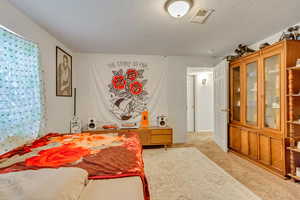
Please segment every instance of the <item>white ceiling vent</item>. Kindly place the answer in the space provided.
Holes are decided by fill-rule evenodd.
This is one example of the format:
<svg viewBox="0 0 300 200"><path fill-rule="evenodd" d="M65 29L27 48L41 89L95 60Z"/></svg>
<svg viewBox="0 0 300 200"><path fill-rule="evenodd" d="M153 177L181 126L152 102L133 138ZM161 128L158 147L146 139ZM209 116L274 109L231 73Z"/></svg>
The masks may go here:
<svg viewBox="0 0 300 200"><path fill-rule="evenodd" d="M213 9L199 9L196 13L191 19L190 22L195 23L204 24L208 18L215 10Z"/></svg>

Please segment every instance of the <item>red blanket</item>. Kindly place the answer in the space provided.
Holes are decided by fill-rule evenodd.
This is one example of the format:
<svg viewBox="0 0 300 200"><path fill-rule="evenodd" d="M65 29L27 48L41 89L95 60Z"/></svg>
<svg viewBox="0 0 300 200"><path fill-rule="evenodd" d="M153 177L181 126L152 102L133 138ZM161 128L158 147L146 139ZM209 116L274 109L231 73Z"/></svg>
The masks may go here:
<svg viewBox="0 0 300 200"><path fill-rule="evenodd" d="M74 167L78 167L87 171L90 179L95 179L118 178L132 176L140 176L144 186L144 194L145 200L149 200L150 198L148 187L144 172L144 165L142 157L142 149L137 133L123 133L101 134L82 133L80 134L63 134L51 133L41 138L36 140L30 144L19 147L0 156L0 174L5 173L27 170L37 170L43 168Z"/></svg>

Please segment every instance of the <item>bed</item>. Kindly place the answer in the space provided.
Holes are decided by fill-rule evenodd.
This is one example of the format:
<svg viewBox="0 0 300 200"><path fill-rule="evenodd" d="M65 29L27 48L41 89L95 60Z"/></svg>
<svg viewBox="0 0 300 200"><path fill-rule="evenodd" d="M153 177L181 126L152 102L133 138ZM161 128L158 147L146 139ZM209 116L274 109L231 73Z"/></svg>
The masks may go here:
<svg viewBox="0 0 300 200"><path fill-rule="evenodd" d="M144 172L144 166L142 156L142 149L137 133L122 133L100 134L85 133L75 134L63 134L51 133L30 143L17 148L0 156L0 199L50 199L58 199L91 200L95 199L99 200L103 199L108 200L120 199L129 200L149 200L150 198L147 181Z"/></svg>

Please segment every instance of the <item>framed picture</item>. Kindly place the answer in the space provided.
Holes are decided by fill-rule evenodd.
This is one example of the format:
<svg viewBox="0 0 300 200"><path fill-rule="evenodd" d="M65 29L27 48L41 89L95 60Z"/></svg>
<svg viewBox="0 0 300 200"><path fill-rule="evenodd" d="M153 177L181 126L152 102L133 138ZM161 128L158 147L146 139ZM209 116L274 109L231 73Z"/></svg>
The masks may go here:
<svg viewBox="0 0 300 200"><path fill-rule="evenodd" d="M65 51L58 47L56 47L56 96L71 97L72 97L72 56L65 52Z"/></svg>

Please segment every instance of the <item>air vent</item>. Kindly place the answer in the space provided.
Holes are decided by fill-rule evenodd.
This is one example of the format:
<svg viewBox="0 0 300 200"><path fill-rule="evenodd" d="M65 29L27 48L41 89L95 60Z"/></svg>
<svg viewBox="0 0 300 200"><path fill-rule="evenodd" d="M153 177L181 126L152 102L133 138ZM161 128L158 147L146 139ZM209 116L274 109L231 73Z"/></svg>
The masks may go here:
<svg viewBox="0 0 300 200"><path fill-rule="evenodd" d="M204 24L207 20L210 15L216 10L213 9L199 9L196 13L191 19L190 21L191 23L195 23Z"/></svg>

